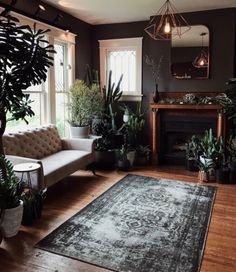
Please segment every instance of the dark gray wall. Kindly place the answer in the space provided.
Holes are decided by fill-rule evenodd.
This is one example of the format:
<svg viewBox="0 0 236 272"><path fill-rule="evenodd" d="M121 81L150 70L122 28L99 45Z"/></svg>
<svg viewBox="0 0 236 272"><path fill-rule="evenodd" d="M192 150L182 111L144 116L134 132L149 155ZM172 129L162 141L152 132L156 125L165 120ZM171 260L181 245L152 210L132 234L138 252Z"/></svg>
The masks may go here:
<svg viewBox="0 0 236 272"><path fill-rule="evenodd" d="M144 32L144 28L147 24L147 22L139 22L119 24L101 25L94 26L92 31L93 59L93 66L98 69L99 67L99 49L98 40L103 39L128 38L131 37L143 37L143 54L149 54L158 59L162 54L164 58L161 70L160 83L159 85L160 91L184 91L188 92L193 91L198 91L202 92L207 91L217 91L224 90L226 80L234 75L234 62L235 40L235 9L225 9L219 10L190 13L185 13L184 15L188 22L193 25L197 25L202 24L208 26L210 33L210 78L206 80L177 80L172 77L170 73L170 42L166 41L154 41ZM143 92L147 97L154 88L154 83L152 79L151 74L147 66L143 62Z"/></svg>
<svg viewBox="0 0 236 272"><path fill-rule="evenodd" d="M34 0L18 0L16 4L13 9L15 11L22 14L37 20L45 22L45 23L53 25L57 27L65 29L69 29L74 34L78 35L76 39L76 54L75 52L76 60L76 77L82 79L84 78L85 69L85 65L87 64L91 65L92 61L92 42L91 35L92 31L92 26L68 14L40 1ZM46 9L46 11L40 13L36 18L34 15L38 7L39 3L42 3ZM58 13L62 14L63 18L57 23L53 23L53 19L54 20ZM0 6L4 6L10 4L11 0L0 0Z"/></svg>

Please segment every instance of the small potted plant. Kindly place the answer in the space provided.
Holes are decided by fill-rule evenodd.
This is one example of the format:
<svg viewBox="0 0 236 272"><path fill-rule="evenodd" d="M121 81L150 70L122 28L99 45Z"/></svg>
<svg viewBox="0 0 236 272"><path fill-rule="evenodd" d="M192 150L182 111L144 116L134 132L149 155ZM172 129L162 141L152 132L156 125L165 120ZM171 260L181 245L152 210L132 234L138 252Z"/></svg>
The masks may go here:
<svg viewBox="0 0 236 272"><path fill-rule="evenodd" d="M142 166L143 165L147 165L148 162L150 158L151 151L149 147L150 146L147 146L139 145L136 150L136 157L135 164Z"/></svg>
<svg viewBox="0 0 236 272"><path fill-rule="evenodd" d="M216 182L220 183L225 184L229 183L230 170L229 166L229 162L225 159L225 156L224 153L221 159L220 157L216 164L217 165L216 170Z"/></svg>
<svg viewBox="0 0 236 272"><path fill-rule="evenodd" d="M23 213L22 224L25 225L30 225L35 221L33 220L37 219L41 218L41 216L43 205L43 201L45 198L47 189L36 190L36 189L29 188L25 190L22 195L23 205L24 206Z"/></svg>
<svg viewBox="0 0 236 272"><path fill-rule="evenodd" d="M69 101L68 105L70 114L70 118L68 121L71 127L71 138L87 138L89 134L89 131L93 116L99 114L102 108L103 103L101 94L100 89L98 85L94 84L89 88L84 82L80 80L76 80L74 84L71 88L69 94Z"/></svg>
<svg viewBox="0 0 236 272"><path fill-rule="evenodd" d="M228 142L227 148L229 152L229 159L230 175L230 183L236 183L236 137L232 137L232 135Z"/></svg>
<svg viewBox="0 0 236 272"><path fill-rule="evenodd" d="M206 130L203 136L200 140L198 148L198 152L200 156L199 161L204 165L211 165L210 172L210 180L214 181L215 177L215 171L216 163L220 156L222 156L222 155L224 151L223 146L223 142L222 137L216 138L218 137L214 137L212 133L212 129L208 129L210 130Z"/></svg>
<svg viewBox="0 0 236 272"><path fill-rule="evenodd" d="M198 169L197 164L199 148L199 141L200 141L198 137L194 135L190 138L192 139L186 144L186 169L190 171L197 171Z"/></svg>
<svg viewBox="0 0 236 272"><path fill-rule="evenodd" d="M210 169L212 169L213 165L211 161L206 160L200 161L199 159L198 164L199 169L198 178L200 182L209 182L210 180Z"/></svg>
<svg viewBox="0 0 236 272"><path fill-rule="evenodd" d="M117 164L118 169L124 171L125 171L129 170L130 166L130 162L127 157L127 153L128 151L125 146L126 145L122 145L122 147L119 151L118 159Z"/></svg>
<svg viewBox="0 0 236 272"><path fill-rule="evenodd" d="M8 238L15 236L18 232L21 225L22 218L23 212L23 201L21 200L23 189L22 185L14 173L12 164L2 155L0 158L0 164L4 163L6 171L5 176L0 171L0 212L1 210L0 216L1 228L3 232L3 236Z"/></svg>

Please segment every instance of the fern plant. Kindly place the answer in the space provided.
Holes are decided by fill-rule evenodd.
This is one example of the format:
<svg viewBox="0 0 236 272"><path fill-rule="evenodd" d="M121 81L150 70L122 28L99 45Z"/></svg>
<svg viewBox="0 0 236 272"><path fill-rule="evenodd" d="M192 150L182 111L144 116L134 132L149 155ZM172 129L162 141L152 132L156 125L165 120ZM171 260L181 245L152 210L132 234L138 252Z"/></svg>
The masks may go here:
<svg viewBox="0 0 236 272"><path fill-rule="evenodd" d="M4 163L5 167L6 165L6 171L7 175L4 179L2 171L0 171L0 208L1 210L13 208L18 206L20 202L21 196L23 191L23 187L22 185L14 173L12 164L3 156L0 156L0 164Z"/></svg>

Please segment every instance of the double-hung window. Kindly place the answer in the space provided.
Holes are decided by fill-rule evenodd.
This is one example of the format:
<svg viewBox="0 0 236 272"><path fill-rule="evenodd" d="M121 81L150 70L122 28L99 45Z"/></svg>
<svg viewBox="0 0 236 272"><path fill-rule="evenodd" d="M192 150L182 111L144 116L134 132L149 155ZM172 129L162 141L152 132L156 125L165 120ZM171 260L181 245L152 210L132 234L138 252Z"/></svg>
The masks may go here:
<svg viewBox="0 0 236 272"><path fill-rule="evenodd" d="M106 85L108 75L110 70L112 71L112 81L117 83L121 75L123 74L123 79L121 85L121 90L123 91L122 100L131 101L141 101L142 95L142 38L129 38L127 39L101 40L99 41L100 51L100 73L101 77L100 79L102 86Z"/></svg>
<svg viewBox="0 0 236 272"><path fill-rule="evenodd" d="M31 105L33 111L35 115L31 117L25 117L29 123L28 127L23 120L14 121L9 121L7 125L7 131L12 132L22 130L31 127L35 127L49 123L53 123L57 125L59 132L61 136L68 136L68 127L67 123L68 115L68 106L67 108L68 92L70 87L73 83L75 78L75 35L53 27L44 24L40 22L37 22L37 28L44 29L51 28L51 30L45 38L54 46L56 53L52 55L53 59L53 65L48 69L47 76L47 80L40 85L30 87L23 92L30 95ZM24 16L14 13L14 16L19 19L20 24L29 25L33 28L34 21ZM8 117L11 117L9 113Z"/></svg>

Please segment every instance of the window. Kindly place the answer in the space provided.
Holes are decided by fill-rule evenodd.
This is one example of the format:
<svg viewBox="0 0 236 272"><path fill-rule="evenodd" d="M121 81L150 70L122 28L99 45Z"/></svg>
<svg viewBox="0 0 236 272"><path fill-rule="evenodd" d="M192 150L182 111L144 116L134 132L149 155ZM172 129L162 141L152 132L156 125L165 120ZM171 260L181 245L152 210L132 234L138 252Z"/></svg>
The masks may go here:
<svg viewBox="0 0 236 272"><path fill-rule="evenodd" d="M68 93L68 88L69 90L68 81L68 75L69 77L68 71L70 66L67 63L68 59L67 58L68 49L67 51L67 44L56 41L54 45L54 50L55 48L56 53L54 56L54 63L55 85L56 107L56 124L58 129L61 136L66 136L68 113L67 107Z"/></svg>
<svg viewBox="0 0 236 272"><path fill-rule="evenodd" d="M38 86L32 86L23 92L29 94L32 101L31 107L35 114L32 118L26 117L29 123L29 126L23 120L15 121L15 120L7 122L7 132L13 132L26 129L29 127L35 127L49 123L53 123L57 125L59 132L61 136L68 136L67 113L67 106L66 108L69 87L73 84L75 77L75 65L74 61L75 47L75 35L53 27L37 21L37 28L44 29L51 29L47 37L50 44L53 44L56 52L53 56L54 58L54 65L48 69L48 76L46 82ZM24 16L14 13L14 16L18 18L21 24L29 25L33 27L35 21L32 20ZM8 117L10 117L9 113Z"/></svg>
<svg viewBox="0 0 236 272"><path fill-rule="evenodd" d="M106 85L107 77L110 70L112 70L112 79L116 84L123 73L123 79L121 85L121 90L123 91L122 100L133 101L141 101L142 94L141 89L142 65L142 38L131 38L129 39L101 40L99 41L100 47L100 66L101 82L102 86Z"/></svg>

